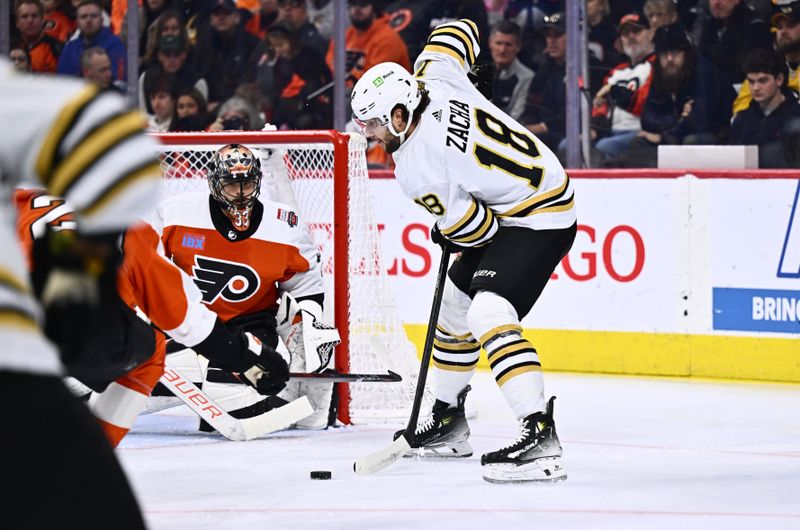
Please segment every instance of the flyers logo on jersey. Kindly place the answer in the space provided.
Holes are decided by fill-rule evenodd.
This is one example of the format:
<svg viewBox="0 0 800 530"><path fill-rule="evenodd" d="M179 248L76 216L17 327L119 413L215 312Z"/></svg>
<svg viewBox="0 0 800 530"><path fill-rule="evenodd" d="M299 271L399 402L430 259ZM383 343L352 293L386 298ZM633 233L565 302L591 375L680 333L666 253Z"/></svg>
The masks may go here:
<svg viewBox="0 0 800 530"><path fill-rule="evenodd" d="M291 227L295 227L298 223L298 218L295 212L287 210L279 209L277 211L277 219L284 221Z"/></svg>
<svg viewBox="0 0 800 530"><path fill-rule="evenodd" d="M195 264L192 270L193 274L193 280L203 294L203 301L212 305L219 297L229 302L241 302L253 296L259 288L260 280L257 273L249 266L239 263L195 255Z"/></svg>

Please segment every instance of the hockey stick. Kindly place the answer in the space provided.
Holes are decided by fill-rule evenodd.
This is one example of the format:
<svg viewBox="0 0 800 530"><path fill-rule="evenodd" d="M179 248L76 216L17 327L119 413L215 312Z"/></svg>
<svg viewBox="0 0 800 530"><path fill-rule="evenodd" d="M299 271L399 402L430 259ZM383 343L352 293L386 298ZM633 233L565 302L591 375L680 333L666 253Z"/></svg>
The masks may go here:
<svg viewBox="0 0 800 530"><path fill-rule="evenodd" d="M391 465L411 449L410 441L414 436L418 420L430 362L432 356L433 342L441 305L449 260L450 250L444 246L438 272L434 295L421 362L414 399L410 416L406 428L400 436L385 448L361 458L354 463L354 472L361 475L372 474Z"/></svg>
<svg viewBox="0 0 800 530"><path fill-rule="evenodd" d="M319 382L320 384L342 382L349 383L376 382L402 382L402 376L390 370L385 374L361 374L341 373L330 370L320 373L290 373L290 379L301 380L308 382ZM244 388L239 392L220 398L216 400L217 405L222 405L227 401L231 401L245 395L249 387L242 385ZM158 405L142 412L145 414L153 413L180 406L180 403L169 403L162 405ZM201 391L200 387L196 388ZM191 383L197 386L196 383ZM171 387L170 390L174 392Z"/></svg>
<svg viewBox="0 0 800 530"><path fill-rule="evenodd" d="M345 383L368 382L398 382L402 381L402 377L398 374L390 370L385 374L365 374L343 373L336 372L332 370L327 370L320 373L290 373L290 379L300 379L306 381L318 381L322 383L345 382Z"/></svg>
<svg viewBox="0 0 800 530"><path fill-rule="evenodd" d="M314 412L313 408L307 398L304 396L281 407L250 418L236 419L229 414L216 402L198 388L190 379L185 377L179 369L171 367L168 362L160 381L194 412L218 431L227 439L237 441L251 440L269 433L285 429Z"/></svg>

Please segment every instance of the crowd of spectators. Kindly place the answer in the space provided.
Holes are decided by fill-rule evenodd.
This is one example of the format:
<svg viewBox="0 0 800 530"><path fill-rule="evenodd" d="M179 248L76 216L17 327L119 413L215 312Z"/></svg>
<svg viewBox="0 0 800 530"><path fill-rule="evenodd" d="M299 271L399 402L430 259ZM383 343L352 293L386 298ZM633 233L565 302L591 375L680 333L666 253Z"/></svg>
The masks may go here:
<svg viewBox="0 0 800 530"><path fill-rule="evenodd" d="M36 73L82 76L104 89L124 91L128 83L138 83L139 103L154 131L257 130L268 122L280 129L316 129L332 127L333 0L140 0L137 79L127 80L126 21L127 0L14 0L8 8L12 17L10 60L17 69ZM800 131L800 0L586 0L588 73L581 90L591 109L592 167L655 167L658 144L758 145L761 167L797 167ZM482 50L477 60L489 73L493 102L563 156L566 125L566 22L564 0L347 0L346 82L349 89L369 67L387 60L411 68L433 26L463 17L475 21L481 34ZM390 158L372 149L368 158L373 165L391 165Z"/></svg>

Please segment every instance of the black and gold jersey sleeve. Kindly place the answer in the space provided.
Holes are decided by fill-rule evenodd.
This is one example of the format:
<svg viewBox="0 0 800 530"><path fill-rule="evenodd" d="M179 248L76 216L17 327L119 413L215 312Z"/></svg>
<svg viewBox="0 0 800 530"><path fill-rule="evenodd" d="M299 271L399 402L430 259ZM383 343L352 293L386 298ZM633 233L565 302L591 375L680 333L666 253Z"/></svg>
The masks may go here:
<svg viewBox="0 0 800 530"><path fill-rule="evenodd" d="M120 231L147 212L154 204L160 175L154 141L146 135L144 117L128 110L126 100L119 94L102 92L80 80L68 77L27 75L16 72L7 60L0 59L0 181L0 277L0 370L55 374L62 370L57 352L40 331L41 309L29 286L27 268L15 227L11 196L15 185L25 182L46 187L50 194L63 196L75 210L79 229L87 233Z"/></svg>
<svg viewBox="0 0 800 530"><path fill-rule="evenodd" d="M415 70L419 75L419 70L425 66L424 60L430 55L442 54L456 60L466 73L470 70L480 52L478 30L475 23L467 19L462 19L457 21L439 25L431 33L420 57L415 64Z"/></svg>
<svg viewBox="0 0 800 530"><path fill-rule="evenodd" d="M151 209L160 174L154 142L146 133L144 117L137 111L130 110L124 97L112 91L99 91L96 87L74 79L61 77L49 78L16 75L2 70L0 80L4 96L0 108L5 130L0 136L0 171L13 182L25 180L44 186L50 194L63 197L74 208L82 230L89 232L121 230Z"/></svg>
<svg viewBox="0 0 800 530"><path fill-rule="evenodd" d="M469 247L476 247L481 246L491 241L498 229L498 223L493 212L482 203L469 194L465 194L461 203L465 200L470 203L462 217L453 225L446 227L442 227L442 221L438 222L441 232L447 239L459 245Z"/></svg>

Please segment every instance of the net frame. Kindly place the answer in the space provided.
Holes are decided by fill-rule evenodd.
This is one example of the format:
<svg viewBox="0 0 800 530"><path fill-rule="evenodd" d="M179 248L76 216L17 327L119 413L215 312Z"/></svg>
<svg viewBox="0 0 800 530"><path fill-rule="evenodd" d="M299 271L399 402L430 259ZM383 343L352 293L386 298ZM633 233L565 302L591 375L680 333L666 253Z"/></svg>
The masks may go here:
<svg viewBox="0 0 800 530"><path fill-rule="evenodd" d="M357 264L351 263L350 247L354 235L351 228L351 178L368 179L365 156L366 142L361 135L346 134L332 131L284 131L252 132L236 131L212 133L153 133L163 146L188 149L194 146L217 147L230 143L239 143L246 146L269 145L284 146L288 149L299 144L328 146L332 149L333 207L332 222L332 284L334 296L331 312L343 342L336 348L335 367L339 372L364 371L364 366L351 366L351 331L354 325L361 325L351 321L350 304L350 275ZM391 411L380 410L371 415L373 411L355 410L361 408L353 400L359 388L369 388L369 392L382 392L374 384L338 384L338 419L345 424L379 421L390 421L401 418L411 405L410 397L407 403L396 404ZM413 353L406 357L413 357L412 364L392 364L392 369L402 374L404 391L412 397L416 379L416 371L413 365L416 361L415 349L402 331L403 337ZM370 252L369 260L374 260L377 267L383 267L378 243ZM374 224L371 206L366 213L369 223ZM357 222L364 222L362 212L353 212L358 217ZM377 236L377 225L369 227ZM392 351L389 355L398 355L402 352ZM431 401L430 395L426 392L426 400ZM162 153L169 150L162 148Z"/></svg>

